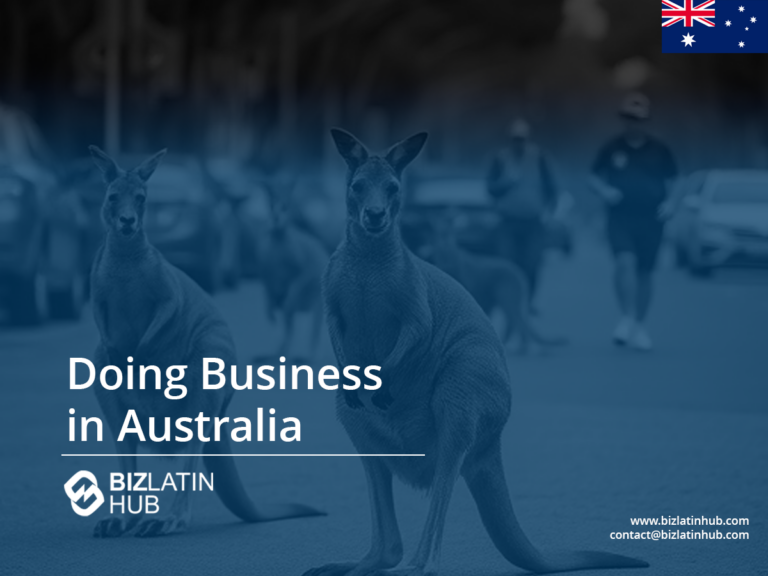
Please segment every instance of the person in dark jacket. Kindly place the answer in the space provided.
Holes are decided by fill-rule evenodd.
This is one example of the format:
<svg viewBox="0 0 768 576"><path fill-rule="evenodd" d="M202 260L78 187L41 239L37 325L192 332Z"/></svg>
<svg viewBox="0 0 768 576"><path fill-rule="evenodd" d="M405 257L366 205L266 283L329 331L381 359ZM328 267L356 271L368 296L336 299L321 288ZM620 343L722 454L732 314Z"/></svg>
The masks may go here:
<svg viewBox="0 0 768 576"><path fill-rule="evenodd" d="M646 351L652 349L652 342L644 324L652 299L652 279L663 235L664 221L671 213L670 190L677 171L674 157L666 145L646 132L645 125L650 116L650 102L645 95L637 93L628 96L619 110L624 122L624 132L609 141L599 152L592 168L592 185L606 206L606 225L608 240L615 258L614 287L622 316L614 332L613 339L616 344Z"/></svg>
<svg viewBox="0 0 768 576"><path fill-rule="evenodd" d="M517 119L510 126L508 143L494 157L487 178L487 189L501 215L501 223L498 231L499 251L501 256L508 258L519 266L529 283L531 301L535 298L546 242L546 223L551 217L558 200L558 192L551 164L539 146L532 141L530 126L524 119Z"/></svg>

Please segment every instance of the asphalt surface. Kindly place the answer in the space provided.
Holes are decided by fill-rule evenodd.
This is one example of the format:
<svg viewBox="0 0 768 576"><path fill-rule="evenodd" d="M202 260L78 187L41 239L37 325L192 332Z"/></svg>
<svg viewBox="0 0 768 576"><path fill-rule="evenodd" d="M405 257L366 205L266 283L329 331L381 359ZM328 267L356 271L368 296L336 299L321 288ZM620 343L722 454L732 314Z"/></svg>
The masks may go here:
<svg viewBox="0 0 768 576"><path fill-rule="evenodd" d="M658 348L650 355L614 349L608 337L616 316L608 282L608 261L603 252L588 243L572 261L553 260L546 273L538 323L545 332L567 334L571 346L557 352L510 358L514 399L513 415L504 433L506 473L520 522L531 540L545 549L597 549L629 554L649 561L649 569L611 574L685 575L768 574L768 388L766 381L768 330L768 273L731 271L701 282L666 267L659 274L657 303L650 324ZM298 501L327 510L328 516L254 525L237 522L211 493L195 494L193 525L186 534L152 539L95 540L91 535L94 519L75 516L61 486L78 469L92 470L101 480L118 467L113 458L63 458L64 452L111 452L111 442L81 444L67 442L67 409L75 406L78 415L99 416L93 393L68 390L68 358L90 355L97 335L89 312L82 322L22 330L0 327L0 457L0 574L215 574L300 575L308 568L333 561L357 559L366 551L370 535L365 481L357 458L242 458L237 462L247 489L257 502ZM507 564L486 536L466 487L458 484L446 525L441 574L494 576L524 572ZM351 445L333 415L333 393L315 389L312 393L238 394L228 414L251 415L257 406L275 407L279 415L300 417L305 434L298 452L352 452ZM610 532L631 530L629 518L662 515L749 517L749 541L614 541ZM261 286L252 283L214 298L232 327L242 363L277 356L278 333L264 319ZM397 483L397 506L407 557L415 548L429 500ZM283 444L261 445L254 443L237 451L290 451ZM161 471L172 469L173 463L142 460L142 469ZM324 364L332 361L327 339L323 341ZM294 352L299 355L307 342L299 341Z"/></svg>

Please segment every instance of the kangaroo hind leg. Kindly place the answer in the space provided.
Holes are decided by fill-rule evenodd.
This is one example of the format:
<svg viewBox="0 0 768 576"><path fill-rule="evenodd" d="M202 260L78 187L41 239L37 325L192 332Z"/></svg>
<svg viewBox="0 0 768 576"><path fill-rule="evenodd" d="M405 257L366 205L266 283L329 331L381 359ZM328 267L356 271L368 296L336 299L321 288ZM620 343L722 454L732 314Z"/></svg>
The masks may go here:
<svg viewBox="0 0 768 576"><path fill-rule="evenodd" d="M183 532L187 530L191 522L192 517L190 495L192 491L192 478L198 467L198 453L187 454L183 461L183 471L186 484L183 491L179 485L168 513L160 518L145 519L138 525L135 535L137 537L154 537Z"/></svg>
<svg viewBox="0 0 768 576"><path fill-rule="evenodd" d="M401 561L403 553L402 541L395 513L392 485L392 475L385 463L377 458L362 458L368 486L372 525L371 547L368 553L358 562L330 564L307 571L303 576L364 576L378 573L383 570L396 566Z"/></svg>

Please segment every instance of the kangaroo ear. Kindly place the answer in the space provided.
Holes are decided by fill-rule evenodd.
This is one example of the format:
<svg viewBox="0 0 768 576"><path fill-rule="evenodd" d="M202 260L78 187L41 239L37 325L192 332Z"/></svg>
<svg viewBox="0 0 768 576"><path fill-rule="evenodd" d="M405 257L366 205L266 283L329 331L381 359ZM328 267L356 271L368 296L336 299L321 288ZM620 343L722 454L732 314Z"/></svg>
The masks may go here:
<svg viewBox="0 0 768 576"><path fill-rule="evenodd" d="M414 135L396 144L390 148L385 157L387 161L395 170L398 174L402 173L403 169L417 157L426 142L428 135L425 131Z"/></svg>
<svg viewBox="0 0 768 576"><path fill-rule="evenodd" d="M121 171L114 160L102 150L98 147L94 145L90 145L88 148L94 163L99 169L102 172L104 180L107 185L111 184L118 176Z"/></svg>
<svg viewBox="0 0 768 576"><path fill-rule="evenodd" d="M133 171L142 181L146 183L155 171L163 157L166 153L168 149L162 149L144 161L137 167Z"/></svg>
<svg viewBox="0 0 768 576"><path fill-rule="evenodd" d="M368 159L369 153L365 146L351 134L341 129L335 128L331 128L331 134L339 152L346 162L351 170L355 170Z"/></svg>

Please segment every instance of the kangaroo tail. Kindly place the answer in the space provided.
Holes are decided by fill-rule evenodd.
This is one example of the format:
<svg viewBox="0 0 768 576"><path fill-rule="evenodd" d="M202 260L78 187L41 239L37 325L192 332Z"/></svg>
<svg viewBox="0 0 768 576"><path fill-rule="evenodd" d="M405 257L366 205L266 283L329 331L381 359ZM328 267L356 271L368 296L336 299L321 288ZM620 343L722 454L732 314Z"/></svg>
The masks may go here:
<svg viewBox="0 0 768 576"><path fill-rule="evenodd" d="M648 562L612 553L591 551L542 553L530 542L522 530L515 516L505 480L499 445L497 445L483 460L468 468L464 474L470 490L477 505L483 523L495 546L509 562L524 569L537 573L549 573L590 569L613 568L648 567Z"/></svg>
<svg viewBox="0 0 768 576"><path fill-rule="evenodd" d="M243 487L233 457L217 456L230 453L229 442L224 436L223 441L207 443L205 449L205 454L210 455L202 457L206 467L209 472L216 475L215 491L227 509L240 519L247 522L265 522L284 519L322 515L326 513L301 504L278 504L258 510Z"/></svg>

